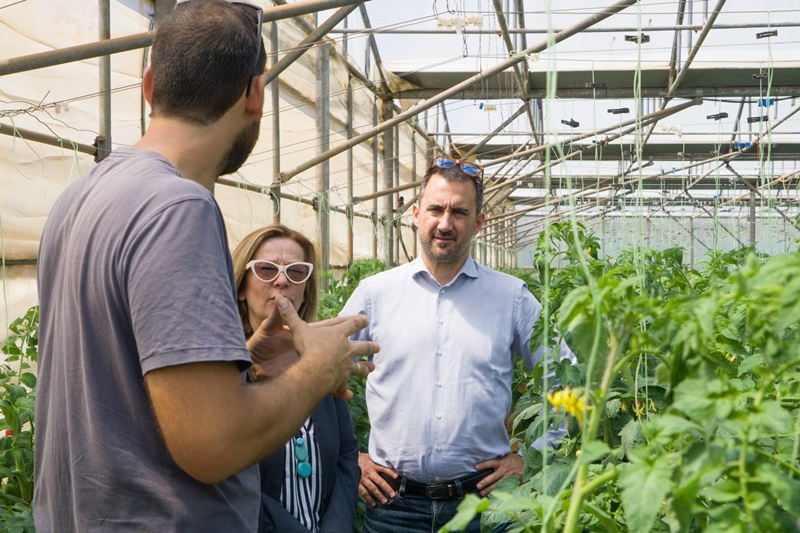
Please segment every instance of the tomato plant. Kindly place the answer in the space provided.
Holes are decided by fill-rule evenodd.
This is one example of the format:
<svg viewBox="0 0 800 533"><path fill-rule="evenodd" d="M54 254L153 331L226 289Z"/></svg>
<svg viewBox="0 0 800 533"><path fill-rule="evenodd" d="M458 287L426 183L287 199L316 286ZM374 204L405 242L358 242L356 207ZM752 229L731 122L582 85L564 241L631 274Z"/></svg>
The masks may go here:
<svg viewBox="0 0 800 533"><path fill-rule="evenodd" d="M8 337L2 347L4 361L0 366L0 458L0 521L3 525L3 530L12 533L34 532L34 528L31 507L33 482L34 401L37 377L30 371L30 362L37 360L38 332L38 305L10 324Z"/></svg>
<svg viewBox="0 0 800 533"><path fill-rule="evenodd" d="M768 259L748 249L714 253L696 270L683 266L681 249L658 251L632 248L615 260L599 259L593 251L597 241L580 226L554 225L539 239L535 279L528 284L549 310L549 321L540 321L531 346L554 346L560 331L578 357L579 365L544 359L525 378L524 391L514 409L512 431L526 460L526 481L519 486L508 478L494 494L483 524L489 528L511 518L513 531L797 531L800 512L800 408L800 336L800 254L791 252ZM453 527L487 503L476 497L464 502ZM567 436L557 443L544 440L557 428L567 428ZM562 264L557 270L549 262L558 257Z"/></svg>

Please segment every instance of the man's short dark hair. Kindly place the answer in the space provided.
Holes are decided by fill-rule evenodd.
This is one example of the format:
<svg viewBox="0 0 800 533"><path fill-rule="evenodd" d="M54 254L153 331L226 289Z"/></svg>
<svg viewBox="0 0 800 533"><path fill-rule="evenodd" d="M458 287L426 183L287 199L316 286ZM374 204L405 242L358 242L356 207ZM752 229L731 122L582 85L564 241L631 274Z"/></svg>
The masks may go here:
<svg viewBox="0 0 800 533"><path fill-rule="evenodd" d="M196 124L207 125L216 121L238 101L256 73L253 69L256 46L259 50L259 73L263 72L266 62L266 53L261 36L257 36L256 20L242 8L221 0L191 0L177 5L168 19L157 31L152 47L153 96L152 100L153 114L181 119Z"/></svg>
<svg viewBox="0 0 800 533"><path fill-rule="evenodd" d="M448 181L470 182L476 187L476 214L480 213L482 209L484 194L484 188L482 176L472 176L465 173L459 165L455 165L447 169L438 167L432 164L423 177L422 184L420 188L419 197L421 199L428 183L433 175L439 175Z"/></svg>

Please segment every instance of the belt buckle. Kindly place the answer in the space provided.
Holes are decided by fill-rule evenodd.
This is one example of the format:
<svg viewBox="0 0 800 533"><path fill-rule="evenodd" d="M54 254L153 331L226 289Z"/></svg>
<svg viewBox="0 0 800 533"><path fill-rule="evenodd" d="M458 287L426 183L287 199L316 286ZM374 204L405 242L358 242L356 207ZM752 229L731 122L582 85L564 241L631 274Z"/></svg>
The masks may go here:
<svg viewBox="0 0 800 533"><path fill-rule="evenodd" d="M442 484L434 484L426 485L425 489L426 495L429 499L435 500L442 499L446 499L452 497L454 488L453 484L440 483Z"/></svg>

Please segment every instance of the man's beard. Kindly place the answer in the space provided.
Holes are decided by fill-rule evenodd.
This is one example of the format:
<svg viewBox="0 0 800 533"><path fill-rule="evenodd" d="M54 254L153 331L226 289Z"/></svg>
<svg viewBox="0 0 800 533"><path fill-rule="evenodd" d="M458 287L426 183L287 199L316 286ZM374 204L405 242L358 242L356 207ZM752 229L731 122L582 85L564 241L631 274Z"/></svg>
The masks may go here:
<svg viewBox="0 0 800 533"><path fill-rule="evenodd" d="M453 246L443 249L437 247L433 242L434 234L424 235L420 234L420 243L424 254L431 260L436 263L447 264L456 262L462 259L464 255L469 249L472 239L471 235L462 242L454 241Z"/></svg>
<svg viewBox="0 0 800 533"><path fill-rule="evenodd" d="M231 146L221 161L217 173L218 176L231 174L237 171L245 162L251 153L259 137L260 129L260 120L246 127L235 137Z"/></svg>

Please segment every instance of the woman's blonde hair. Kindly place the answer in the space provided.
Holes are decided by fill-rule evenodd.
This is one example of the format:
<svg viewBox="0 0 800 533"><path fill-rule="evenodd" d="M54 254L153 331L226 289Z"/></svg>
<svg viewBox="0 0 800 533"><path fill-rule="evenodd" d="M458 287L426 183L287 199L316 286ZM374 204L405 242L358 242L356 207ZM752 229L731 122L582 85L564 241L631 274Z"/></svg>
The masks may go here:
<svg viewBox="0 0 800 533"><path fill-rule="evenodd" d="M257 230L244 237L234 250L232 254L237 295L242 288L247 271L246 264L251 260L258 249L265 241L276 238L282 238L289 239L298 244L303 251L304 261L314 265L313 271L305 286L303 302L298 310L299 316L308 323L316 320L318 299L318 262L316 249L312 242L302 234L281 224L273 224ZM249 321L249 312L246 301L239 301L237 296L237 303L241 321L246 335L252 335L253 331Z"/></svg>

